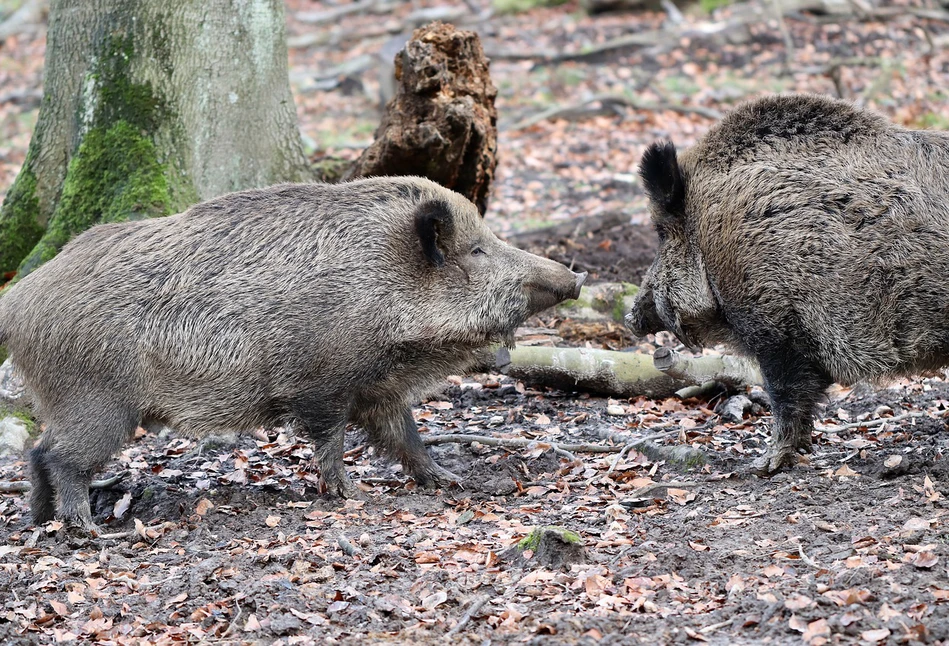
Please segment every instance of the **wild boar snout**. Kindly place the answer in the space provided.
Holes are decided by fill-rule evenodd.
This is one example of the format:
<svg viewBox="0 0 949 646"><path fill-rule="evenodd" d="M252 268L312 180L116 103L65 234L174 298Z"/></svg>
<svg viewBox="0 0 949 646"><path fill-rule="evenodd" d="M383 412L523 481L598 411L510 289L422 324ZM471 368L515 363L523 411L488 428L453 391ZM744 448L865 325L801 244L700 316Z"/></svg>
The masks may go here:
<svg viewBox="0 0 949 646"><path fill-rule="evenodd" d="M566 300L578 298L582 286L587 276L587 272L576 273L559 264L549 260L548 271L540 271L529 278L525 285L528 298L528 306L531 314L539 312Z"/></svg>
<svg viewBox="0 0 949 646"><path fill-rule="evenodd" d="M624 319L626 325L636 337L641 337L661 331L667 328L659 317L651 291L641 289L630 310L626 315Z"/></svg>

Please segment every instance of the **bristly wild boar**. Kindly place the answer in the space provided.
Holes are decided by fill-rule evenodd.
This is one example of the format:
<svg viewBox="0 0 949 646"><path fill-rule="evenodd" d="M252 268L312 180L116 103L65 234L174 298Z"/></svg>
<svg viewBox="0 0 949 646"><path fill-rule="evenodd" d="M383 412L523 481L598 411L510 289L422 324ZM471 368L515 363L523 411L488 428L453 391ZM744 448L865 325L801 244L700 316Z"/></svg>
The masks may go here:
<svg viewBox="0 0 949 646"><path fill-rule="evenodd" d="M420 178L377 178L336 185L285 185L224 195L167 218L98 226L84 233L0 299L0 337L33 393L38 415L48 426L30 456L32 476L31 512L37 524L58 515L94 531L87 494L91 476L129 439L138 425L165 425L191 436L294 421L312 437L323 480L333 495L358 495L343 466L344 429L349 421L364 428L372 445L397 460L421 484L445 485L458 478L435 464L423 446L410 406L440 388L446 376L469 369L479 349L497 342L511 343L514 329L530 315L578 294L585 275L504 244L488 230L474 205L460 195Z"/></svg>
<svg viewBox="0 0 949 646"><path fill-rule="evenodd" d="M900 129L876 113L855 108L851 103L810 95L767 97L738 106L692 148L677 155L672 143L654 143L642 157L640 172L660 241L659 252L625 321L638 336L667 329L688 345L722 343L759 361L773 405L774 425L771 450L754 464L758 472L769 473L799 462L798 452L810 451L814 409L831 382L845 384L924 372L949 364L949 146L949 133Z"/></svg>

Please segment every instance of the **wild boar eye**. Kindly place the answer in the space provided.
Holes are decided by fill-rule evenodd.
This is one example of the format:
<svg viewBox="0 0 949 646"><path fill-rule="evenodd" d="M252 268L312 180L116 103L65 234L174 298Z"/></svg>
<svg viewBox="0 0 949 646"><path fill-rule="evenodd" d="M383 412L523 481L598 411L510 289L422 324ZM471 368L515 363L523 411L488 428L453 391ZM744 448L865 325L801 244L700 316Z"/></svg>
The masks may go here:
<svg viewBox="0 0 949 646"><path fill-rule="evenodd" d="M471 250L471 254L472 256L481 255L486 255L486 253L481 247L477 246Z"/></svg>

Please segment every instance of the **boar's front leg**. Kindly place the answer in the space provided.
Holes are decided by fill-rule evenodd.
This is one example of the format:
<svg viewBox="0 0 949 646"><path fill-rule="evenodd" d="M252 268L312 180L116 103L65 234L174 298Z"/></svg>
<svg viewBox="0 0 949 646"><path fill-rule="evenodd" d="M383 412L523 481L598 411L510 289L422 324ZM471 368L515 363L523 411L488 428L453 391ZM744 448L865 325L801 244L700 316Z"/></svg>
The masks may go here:
<svg viewBox="0 0 949 646"><path fill-rule="evenodd" d="M761 475L768 475L799 464L801 453L810 453L815 408L832 380L822 369L788 344L775 344L766 351L756 353L766 384L766 388L771 399L774 418L771 445L768 452L753 463L753 471Z"/></svg>
<svg viewBox="0 0 949 646"><path fill-rule="evenodd" d="M399 461L406 473L412 476L419 485L427 487L438 486L447 487L454 483L461 483L461 478L436 464L429 454L419 434L417 425L410 407L402 407L390 409L373 407L363 411L360 422L367 432L370 443L386 455Z"/></svg>
<svg viewBox="0 0 949 646"><path fill-rule="evenodd" d="M297 402L293 409L295 415L300 421L315 445L314 452L327 493L333 496L358 499L365 497L353 484L347 476L343 460L345 433L347 418L345 408L330 404L338 398L325 396L308 397Z"/></svg>

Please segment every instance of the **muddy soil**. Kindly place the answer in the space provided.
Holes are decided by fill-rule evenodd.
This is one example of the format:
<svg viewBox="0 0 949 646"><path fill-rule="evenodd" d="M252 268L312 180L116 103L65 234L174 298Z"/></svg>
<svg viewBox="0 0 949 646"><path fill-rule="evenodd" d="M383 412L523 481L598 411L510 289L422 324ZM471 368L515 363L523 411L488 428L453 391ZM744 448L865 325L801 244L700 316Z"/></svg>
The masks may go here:
<svg viewBox="0 0 949 646"><path fill-rule="evenodd" d="M547 257L572 267L576 271L587 271L590 275L589 282L629 282L638 285L656 256L658 247L658 238L651 224L642 217L634 219L624 213L615 213L608 217L578 218L576 222L509 236L508 241L518 247L539 255Z"/></svg>

